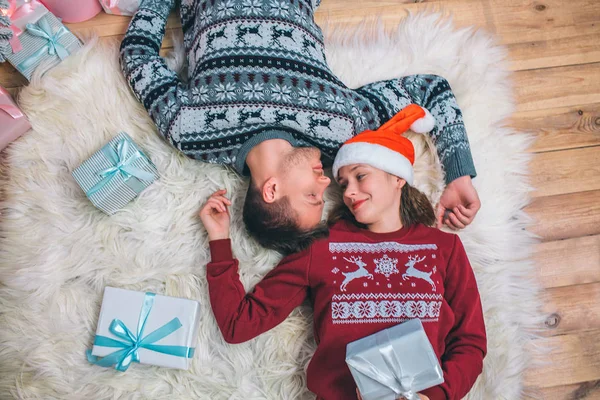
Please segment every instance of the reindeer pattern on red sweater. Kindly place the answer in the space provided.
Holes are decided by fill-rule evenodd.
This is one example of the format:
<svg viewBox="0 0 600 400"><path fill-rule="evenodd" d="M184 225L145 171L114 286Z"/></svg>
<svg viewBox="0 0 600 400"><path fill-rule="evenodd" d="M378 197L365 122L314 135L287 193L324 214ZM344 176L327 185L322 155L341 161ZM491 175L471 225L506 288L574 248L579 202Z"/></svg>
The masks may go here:
<svg viewBox="0 0 600 400"><path fill-rule="evenodd" d="M436 262L438 248L436 244L416 244L408 245L395 242L329 242L329 251L331 259L330 285L335 288L331 303L331 316L333 324L356 324L401 322L413 318L418 318L425 322L434 322L438 320L443 298L443 280Z"/></svg>

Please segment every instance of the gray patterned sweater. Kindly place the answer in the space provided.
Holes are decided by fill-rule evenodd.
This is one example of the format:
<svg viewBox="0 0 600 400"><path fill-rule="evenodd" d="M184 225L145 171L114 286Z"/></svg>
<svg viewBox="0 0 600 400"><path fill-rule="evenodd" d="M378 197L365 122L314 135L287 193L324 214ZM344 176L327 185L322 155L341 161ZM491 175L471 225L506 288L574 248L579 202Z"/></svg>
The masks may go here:
<svg viewBox="0 0 600 400"><path fill-rule="evenodd" d="M282 138L297 146L315 146L322 151L324 164L330 164L342 142L367 129L376 129L409 103L416 103L429 110L436 120L436 126L431 134L446 173L447 183L463 175L476 176L460 109L447 81L436 75L415 75L373 83L351 90L332 73L325 59L322 33L312 15L321 0L183 0L180 9L188 67L187 81L183 82L165 63L159 54L168 15L174 6L174 0L142 0L139 10L133 17L121 46L121 65L130 87L148 111L163 136L175 147L190 157L207 162L233 166L241 175L247 173L245 162L248 153L257 143L274 138Z"/></svg>

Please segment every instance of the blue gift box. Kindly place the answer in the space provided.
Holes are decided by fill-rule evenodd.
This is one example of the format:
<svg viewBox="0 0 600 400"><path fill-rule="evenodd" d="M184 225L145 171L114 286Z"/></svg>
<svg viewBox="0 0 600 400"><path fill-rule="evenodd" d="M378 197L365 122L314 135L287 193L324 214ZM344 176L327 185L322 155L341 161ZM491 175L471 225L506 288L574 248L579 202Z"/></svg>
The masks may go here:
<svg viewBox="0 0 600 400"><path fill-rule="evenodd" d="M135 198L146 188L159 177L155 166L152 162L135 143L127 133L121 132L100 150L95 153L72 172L73 176L86 195L95 206L107 214L112 215Z"/></svg>
<svg viewBox="0 0 600 400"><path fill-rule="evenodd" d="M419 319L411 320L350 343L346 347L346 362L361 394L362 400L394 400L399 397L403 397L409 400L418 400L417 392L440 384L444 382L442 370L435 353Z"/></svg>
<svg viewBox="0 0 600 400"><path fill-rule="evenodd" d="M7 60L29 81L36 68L42 67L44 72L55 66L82 46L78 38L67 28L63 25L57 17L50 12L38 1L34 1L30 4L26 4L22 7L30 7L34 11L10 22L21 31L18 38L22 48L18 51L5 54Z"/></svg>

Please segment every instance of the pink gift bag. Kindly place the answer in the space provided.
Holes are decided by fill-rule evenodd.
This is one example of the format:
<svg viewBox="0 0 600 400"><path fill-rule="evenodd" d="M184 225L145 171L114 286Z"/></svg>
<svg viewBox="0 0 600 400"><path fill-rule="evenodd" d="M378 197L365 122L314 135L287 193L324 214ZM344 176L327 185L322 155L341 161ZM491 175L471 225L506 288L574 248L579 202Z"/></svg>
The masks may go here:
<svg viewBox="0 0 600 400"><path fill-rule="evenodd" d="M71 23L76 23L91 19L103 9L98 0L40 0L48 9L51 12L57 17L62 19L62 22Z"/></svg>
<svg viewBox="0 0 600 400"><path fill-rule="evenodd" d="M14 102L8 92L4 88L0 87L0 151L5 148L8 144L16 139L29 130L31 126L25 115L23 113Z"/></svg>

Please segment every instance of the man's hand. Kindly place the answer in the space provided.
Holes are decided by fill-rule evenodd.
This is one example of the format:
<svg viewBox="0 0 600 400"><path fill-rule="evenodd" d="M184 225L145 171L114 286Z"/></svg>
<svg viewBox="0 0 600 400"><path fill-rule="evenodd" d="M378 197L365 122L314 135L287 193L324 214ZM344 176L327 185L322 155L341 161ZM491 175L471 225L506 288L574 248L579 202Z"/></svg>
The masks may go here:
<svg viewBox="0 0 600 400"><path fill-rule="evenodd" d="M444 223L450 228L456 230L464 228L472 222L481 206L480 200L476 190L472 184L470 176L462 176L449 183L446 187L440 199L437 209L437 227L441 228Z"/></svg>
<svg viewBox="0 0 600 400"><path fill-rule="evenodd" d="M199 212L199 216L207 231L208 235L210 241L229 238L230 216L228 211L228 207L232 203L224 196L227 190L223 189L212 194Z"/></svg>

